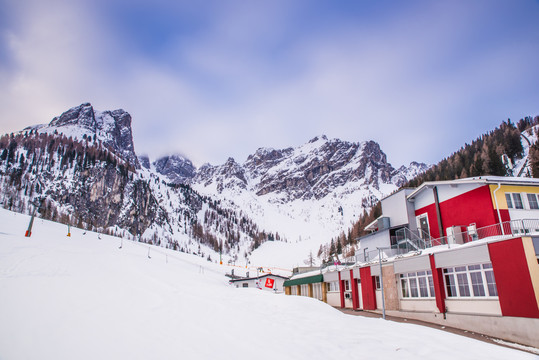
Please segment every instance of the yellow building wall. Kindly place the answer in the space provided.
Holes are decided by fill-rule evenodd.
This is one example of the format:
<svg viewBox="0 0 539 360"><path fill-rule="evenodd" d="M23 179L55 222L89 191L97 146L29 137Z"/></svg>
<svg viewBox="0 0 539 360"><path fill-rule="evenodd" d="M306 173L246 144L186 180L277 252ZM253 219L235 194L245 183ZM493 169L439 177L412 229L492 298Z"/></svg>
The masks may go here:
<svg viewBox="0 0 539 360"><path fill-rule="evenodd" d="M539 194L539 186L526 186L524 185L520 186L506 185L502 185L499 190L496 191L496 194L493 193L497 189L498 185L492 184L490 186L489 184L493 205L496 209L496 199L500 210L501 209L508 209L506 200L505 193L532 193Z"/></svg>

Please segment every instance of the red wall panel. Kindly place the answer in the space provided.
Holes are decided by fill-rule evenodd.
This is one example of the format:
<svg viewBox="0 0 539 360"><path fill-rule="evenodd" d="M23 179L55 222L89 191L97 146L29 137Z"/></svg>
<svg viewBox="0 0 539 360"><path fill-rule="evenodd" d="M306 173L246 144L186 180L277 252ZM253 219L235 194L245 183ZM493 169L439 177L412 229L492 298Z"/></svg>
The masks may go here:
<svg viewBox="0 0 539 360"><path fill-rule="evenodd" d="M433 254L430 254L429 257L431 268L432 273L435 292L436 304L438 309L441 313L445 313L445 293L443 276L442 269L437 269L435 263L435 259Z"/></svg>
<svg viewBox="0 0 539 360"><path fill-rule="evenodd" d="M434 203L424 207L415 211L416 216L426 213L428 214L429 225L432 237L437 238L445 235L446 228L452 226L466 226L475 222L478 228L499 223L497 212L493 204L489 186L485 185L473 190L469 191L440 203L440 210L442 221L444 234L440 235L435 205ZM509 215L507 210L501 210L502 221L509 220ZM439 192L442 193L444 187L440 187Z"/></svg>
<svg viewBox="0 0 539 360"><path fill-rule="evenodd" d="M360 268L360 275L362 287L362 291L363 307L364 310L375 310L377 306L376 305L375 280L371 275L370 267L366 266L368 267Z"/></svg>
<svg viewBox="0 0 539 360"><path fill-rule="evenodd" d="M489 244L489 251L494 273L502 315L507 316L534 318L539 318L539 310L536 299L531 277L524 250L522 239L518 238Z"/></svg>
<svg viewBox="0 0 539 360"><path fill-rule="evenodd" d="M339 283L340 297L341 308L345 308L345 296L344 292L345 292L344 280L341 280L341 274L339 271L338 275L339 279Z"/></svg>
<svg viewBox="0 0 539 360"><path fill-rule="evenodd" d="M353 309L358 309L359 307L359 303L358 288L357 281L354 277L353 272L353 270L350 270L350 282L352 293Z"/></svg>

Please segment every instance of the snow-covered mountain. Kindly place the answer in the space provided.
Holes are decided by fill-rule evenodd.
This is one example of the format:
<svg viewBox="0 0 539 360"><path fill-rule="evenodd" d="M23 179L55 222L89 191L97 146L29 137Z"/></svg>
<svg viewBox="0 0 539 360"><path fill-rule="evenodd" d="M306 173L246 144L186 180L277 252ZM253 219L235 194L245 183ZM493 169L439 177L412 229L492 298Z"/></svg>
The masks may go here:
<svg viewBox="0 0 539 360"><path fill-rule="evenodd" d="M63 134L67 137L77 138L80 140L97 140L102 142L106 146L110 148L136 168L140 167L134 148L131 125L131 115L122 109L111 111L96 111L90 103L86 103L70 109L59 116L54 118L49 124L33 126L25 129L23 131L37 130L40 133L49 133L47 134L59 133Z"/></svg>
<svg viewBox="0 0 539 360"><path fill-rule="evenodd" d="M416 174L428 168L425 164L413 162L409 167L393 168L376 142L370 141L355 143L319 136L296 148L276 149L260 148L242 164L230 158L222 165L205 164L197 170L188 158L178 155L170 155L151 162L147 156L137 157L131 132L131 116L123 110L97 111L89 104L82 104L65 112L47 124L29 127L13 137L3 136L1 142L4 156L0 157L0 185L4 191L3 205L19 211L29 211L31 199L38 198L45 201L41 212L48 217L90 228L100 228L111 232L126 231L136 238L174 248L200 253L199 244L211 248L205 252L222 251L234 259L246 257L268 261L266 254L274 254L274 264L286 265L299 264L306 255L350 227L364 211Z"/></svg>
<svg viewBox="0 0 539 360"><path fill-rule="evenodd" d="M395 190L418 173L427 169L427 165L415 162L396 170L391 165L377 143L373 141L353 143L336 139L329 139L324 135L315 137L300 147L282 149L260 148L241 165L231 157L222 165L205 164L194 172L192 178L184 177L184 181L199 193L219 199L224 206L244 211L263 229L276 233L294 245L285 250L277 243L265 244L263 248L278 247L279 258L289 257L287 263L299 263L310 250L317 250L319 246L350 227L364 211L374 205L377 201ZM173 181L177 178L175 174L160 173Z"/></svg>
<svg viewBox="0 0 539 360"><path fill-rule="evenodd" d="M165 175L172 183L177 184L187 184L194 175L196 170L194 166L191 161L180 155L173 155L162 157L154 162L152 164L156 172L160 174Z"/></svg>

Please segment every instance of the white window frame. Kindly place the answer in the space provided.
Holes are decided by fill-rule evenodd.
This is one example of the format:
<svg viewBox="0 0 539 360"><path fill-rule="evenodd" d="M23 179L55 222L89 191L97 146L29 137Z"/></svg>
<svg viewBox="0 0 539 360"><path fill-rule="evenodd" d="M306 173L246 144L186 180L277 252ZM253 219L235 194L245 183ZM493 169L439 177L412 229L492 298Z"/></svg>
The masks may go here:
<svg viewBox="0 0 539 360"><path fill-rule="evenodd" d="M301 284L300 286L301 292L301 296L309 296L309 285L307 284Z"/></svg>
<svg viewBox="0 0 539 360"><path fill-rule="evenodd" d="M327 282L327 291L330 292L339 292L339 286L338 281L330 281L332 282Z"/></svg>
<svg viewBox="0 0 539 360"><path fill-rule="evenodd" d="M322 290L321 283L314 283L312 284L313 288L313 298L320 299L322 299Z"/></svg>
<svg viewBox="0 0 539 360"><path fill-rule="evenodd" d="M381 290L380 277L381 276L375 276L375 290Z"/></svg>
<svg viewBox="0 0 539 360"><path fill-rule="evenodd" d="M498 298L498 293L491 263L484 263L480 264L472 264L464 266L458 266L450 268L444 268L443 271L444 286L447 299L469 299L473 298L480 299L491 299ZM476 289L482 291L484 295L476 294L478 292L474 288L474 275L480 273L481 287ZM447 288L452 288L451 293L454 291L455 294L450 294ZM489 278L493 281L488 282ZM493 293L496 295L491 295Z"/></svg>
<svg viewBox="0 0 539 360"><path fill-rule="evenodd" d="M412 272L399 274L399 278L400 294L401 298L406 299L431 299L435 298L435 293L433 279L431 270L423 270L425 271ZM427 295L423 296L422 290L421 283L420 279L425 282ZM414 297L414 293L412 290L412 286L415 282L415 288L416 294Z"/></svg>
<svg viewBox="0 0 539 360"><path fill-rule="evenodd" d="M506 197L506 201L508 209L521 210L525 209L527 208L526 203L527 205L527 196L523 196L523 193L515 192L506 192L505 195ZM518 195L520 204L521 204L521 208L517 208L516 205L517 202L515 201L516 197L516 195ZM509 198L508 200L508 196L509 194Z"/></svg>
<svg viewBox="0 0 539 360"><path fill-rule="evenodd" d="M526 193L526 201L529 209L532 210L538 210L539 208L539 201L536 193ZM530 202L530 196L534 198L536 200L533 202ZM532 203L534 203L535 204L533 208L532 206Z"/></svg>
<svg viewBox="0 0 539 360"><path fill-rule="evenodd" d="M343 280L344 282L344 289L346 292L351 291L350 282L349 280Z"/></svg>

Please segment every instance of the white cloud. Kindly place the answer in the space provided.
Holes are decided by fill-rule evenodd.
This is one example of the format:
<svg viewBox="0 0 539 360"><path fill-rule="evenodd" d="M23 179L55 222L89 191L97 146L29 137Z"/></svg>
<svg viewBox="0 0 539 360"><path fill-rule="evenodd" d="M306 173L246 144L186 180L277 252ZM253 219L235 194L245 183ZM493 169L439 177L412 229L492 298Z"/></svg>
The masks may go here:
<svg viewBox="0 0 539 360"><path fill-rule="evenodd" d="M181 4L173 11L186 11L204 19L204 26L189 34L182 33L166 42L158 53L145 53L130 43L129 34L101 14L102 8L81 2L67 2L61 6L37 1L33 3L14 3L16 26L1 35L10 48L12 61L0 67L0 78L4 85L0 90L0 132L18 130L25 126L48 121L68 108L89 100L99 110L123 108L132 114L136 150L154 158L167 152L182 152L200 166L203 162L222 163L231 155L241 162L260 146L283 147L298 145L321 133L353 141L373 139L379 142L393 164L398 165L414 160L436 161L518 111L539 111L529 107L534 95L539 95L536 85L539 74L534 62L539 52L530 41L538 33L516 39L510 35L497 41L478 42L490 29L480 22L491 16L482 3L470 7L467 2L419 5L391 10L381 18L349 17L331 25L302 24L302 5L274 4L254 5L217 3L206 12Z"/></svg>

